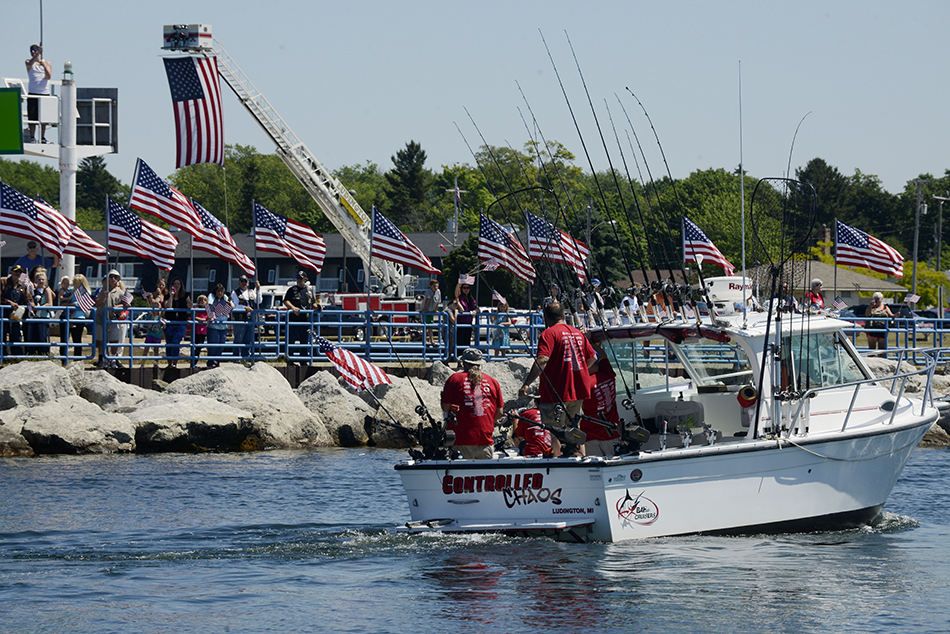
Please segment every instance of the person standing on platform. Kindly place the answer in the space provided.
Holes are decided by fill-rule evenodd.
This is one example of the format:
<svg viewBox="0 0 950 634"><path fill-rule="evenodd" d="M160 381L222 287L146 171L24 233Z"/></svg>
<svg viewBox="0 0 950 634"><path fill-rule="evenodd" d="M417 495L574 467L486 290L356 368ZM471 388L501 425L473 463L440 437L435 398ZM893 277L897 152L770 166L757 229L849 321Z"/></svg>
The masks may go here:
<svg viewBox="0 0 950 634"><path fill-rule="evenodd" d="M442 298L438 279L431 279L425 293L420 316L426 325L426 345L436 345L435 338L437 331L436 327L428 327L429 324L435 324L435 316L426 314L439 311Z"/></svg>
<svg viewBox="0 0 950 634"><path fill-rule="evenodd" d="M494 456L492 435L497 421L503 413L504 402L498 381L482 372L483 357L481 351L470 347L463 352L461 360L463 370L450 376L443 388L441 396L441 406L444 413L455 412L455 420L447 425L447 429L455 430L455 449L459 451L463 459L490 459Z"/></svg>
<svg viewBox="0 0 950 634"><path fill-rule="evenodd" d="M465 349L472 345L472 334L474 321L478 312L477 302L471 291L474 278L464 274L460 279L456 289L455 295L459 305L458 315L456 320L457 330L456 339L458 347ZM474 345L479 345L477 336Z"/></svg>
<svg viewBox="0 0 950 634"><path fill-rule="evenodd" d="M169 293L164 304L164 308L168 309L165 316L167 323L165 331L166 345L166 354L169 368L176 368L180 353L180 344L185 335L192 316L191 312L193 305L191 297L187 292L181 279L176 277L171 280Z"/></svg>
<svg viewBox="0 0 950 634"><path fill-rule="evenodd" d="M590 370L596 362L597 356L592 346L581 331L565 323L563 309L560 303L554 302L546 306L543 311L546 328L540 337L534 364L519 391L519 398L524 399L531 384L540 376L540 409L542 422L556 429L565 429L580 411L584 402L590 395ZM560 455L560 441L556 437L552 440L554 456ZM583 446L579 451L583 456Z"/></svg>
<svg viewBox="0 0 950 634"><path fill-rule="evenodd" d="M29 143L36 143L35 128L35 122L39 120L39 100L30 96L50 96L49 80L52 76L52 66L50 62L42 58L43 46L34 44L30 48L30 58L25 61L28 76L28 118L30 122L28 126L31 138ZM46 124L41 124L41 142L45 144L50 142L46 139Z"/></svg>

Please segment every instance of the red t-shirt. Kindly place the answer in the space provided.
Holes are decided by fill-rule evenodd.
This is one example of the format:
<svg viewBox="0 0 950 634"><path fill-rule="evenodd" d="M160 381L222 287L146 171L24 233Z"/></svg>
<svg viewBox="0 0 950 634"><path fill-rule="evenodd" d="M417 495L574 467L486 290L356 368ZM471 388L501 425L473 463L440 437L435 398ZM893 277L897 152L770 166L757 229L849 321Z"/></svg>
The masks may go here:
<svg viewBox="0 0 950 634"><path fill-rule="evenodd" d="M454 430L456 435L455 445L466 445L485 446L493 444L492 435L496 418L496 412L504 406L499 383L493 378L483 373L481 381L478 386L472 387L467 372L458 372L449 377L445 384L441 396L441 403L458 405L455 422L447 428Z"/></svg>
<svg viewBox="0 0 950 634"><path fill-rule="evenodd" d="M545 455L551 451L551 433L537 425L533 425L523 420L519 419L515 428L514 435L525 440L525 444L523 452L523 456L534 456ZM520 414L522 417L527 418L539 424L541 421L539 409L529 409L524 411Z"/></svg>
<svg viewBox="0 0 950 634"><path fill-rule="evenodd" d="M598 370L591 378L591 396L583 402L583 410L586 415L603 419L610 423L619 424L619 415L616 405L616 374L606 357L601 357L598 364ZM580 427L590 440L611 440L619 437L619 431L609 429L596 423L582 419L580 423Z"/></svg>
<svg viewBox="0 0 950 634"><path fill-rule="evenodd" d="M542 403L558 403L559 399L553 390L558 392L562 401L567 402L587 399L590 393L589 376L587 368L587 360L595 356L595 351L584 335L577 329L563 323L545 329L540 338L537 352L538 356L548 356L549 360L540 379L540 394Z"/></svg>

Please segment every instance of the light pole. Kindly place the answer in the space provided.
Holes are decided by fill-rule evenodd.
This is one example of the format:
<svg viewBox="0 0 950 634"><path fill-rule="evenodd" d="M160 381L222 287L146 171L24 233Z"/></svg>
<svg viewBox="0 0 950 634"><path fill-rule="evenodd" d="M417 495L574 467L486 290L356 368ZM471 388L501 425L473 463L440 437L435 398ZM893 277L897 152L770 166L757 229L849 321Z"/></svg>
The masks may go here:
<svg viewBox="0 0 950 634"><path fill-rule="evenodd" d="M616 220L609 220L601 222L592 227L590 226L589 217L588 215L587 241L587 245L590 250L590 254L588 258L588 278L593 278L593 268L592 264L593 260L593 247L591 243L591 238L594 231L603 226L616 224Z"/></svg>

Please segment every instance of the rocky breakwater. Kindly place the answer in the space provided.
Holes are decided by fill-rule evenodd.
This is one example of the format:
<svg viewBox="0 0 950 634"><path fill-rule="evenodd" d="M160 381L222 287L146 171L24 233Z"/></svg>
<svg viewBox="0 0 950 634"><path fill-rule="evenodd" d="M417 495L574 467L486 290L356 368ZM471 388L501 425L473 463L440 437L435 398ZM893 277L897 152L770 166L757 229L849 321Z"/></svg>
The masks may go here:
<svg viewBox="0 0 950 634"><path fill-rule="evenodd" d="M294 391L278 371L264 363L247 368L231 363L148 390L122 382L103 370L86 370L79 363L65 368L48 361L16 363L0 369L0 456L65 453L69 454L180 451L233 451L324 446L376 446L400 448L412 445L414 441L389 421L414 429L422 419L416 410L421 401L435 419L441 419L440 392L451 370L440 362L430 367L424 379L391 378L394 384L377 386L372 392L354 393L335 373L328 370L316 372ZM486 364L485 371L498 379L511 407L523 404L514 399L532 361L514 359Z"/></svg>
<svg viewBox="0 0 950 634"><path fill-rule="evenodd" d="M325 446L375 446L404 449L415 441L391 422L414 430L422 420L416 409L422 403L433 418L441 419L440 392L452 370L440 362L433 363L424 378L409 379L391 376L392 383L356 394L331 370L317 371L294 391L279 372L266 364L256 364L249 369L234 363L201 372L149 391L120 381L103 370L88 371L79 364L65 368L48 361L16 363L0 369L0 456L63 453L95 453L183 451L238 451ZM508 410L526 404L515 397L532 363L531 359L509 359L487 362L483 371L499 380ZM950 447L950 406L925 437L922 446ZM893 361L871 359L868 363L878 377L892 376L897 366ZM950 395L950 376L937 374L933 383L935 397ZM921 396L925 383L916 377L904 388L910 397Z"/></svg>
<svg viewBox="0 0 950 634"><path fill-rule="evenodd" d="M0 368L0 455L69 454L174 451L227 451L322 446L334 444L321 417L305 407L281 374L263 363L249 369L239 365L228 365L175 381L164 391L145 390L122 382L103 371L88 371L78 364L67 369L48 361L20 363Z"/></svg>

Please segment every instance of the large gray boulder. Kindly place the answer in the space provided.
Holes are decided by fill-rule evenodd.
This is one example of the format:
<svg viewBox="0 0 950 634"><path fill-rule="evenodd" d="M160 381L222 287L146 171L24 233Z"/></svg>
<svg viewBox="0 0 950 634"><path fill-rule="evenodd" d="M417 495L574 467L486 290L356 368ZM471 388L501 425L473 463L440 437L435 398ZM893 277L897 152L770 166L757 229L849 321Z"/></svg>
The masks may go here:
<svg viewBox="0 0 950 634"><path fill-rule="evenodd" d="M518 357L501 361L493 361L483 365L483 372L493 377L499 382L502 396L505 402L505 410L525 406L528 402L518 399L518 392L528 374L534 362L532 358L522 358Z"/></svg>
<svg viewBox="0 0 950 634"><path fill-rule="evenodd" d="M435 361L432 364L426 374L425 380L431 385L441 389L443 387L449 376L453 375L453 370L447 365L441 361Z"/></svg>
<svg viewBox="0 0 950 634"><path fill-rule="evenodd" d="M79 396L95 404L107 412L126 413L134 411L142 401L154 396L155 392L119 380L109 373L103 370L89 371L79 390Z"/></svg>
<svg viewBox="0 0 950 634"><path fill-rule="evenodd" d="M225 364L218 368L204 371L177 380L168 385L167 394L189 394L208 397L230 406L253 413L253 433L244 444L247 449L260 448L285 448L332 445L332 439L320 417L308 410L294 392L284 377L275 369L264 363L256 363L250 369L238 364Z"/></svg>
<svg viewBox="0 0 950 634"><path fill-rule="evenodd" d="M30 362L24 361L0 368L0 411L17 407L31 407L68 396L77 395L67 372L62 366L49 361Z"/></svg>
<svg viewBox="0 0 950 634"><path fill-rule="evenodd" d="M298 386L296 393L305 407L322 419L334 441L339 446L350 447L367 445L369 439L366 426L371 424L376 412L354 393L345 387L342 379L337 378L329 371L320 371L308 378Z"/></svg>
<svg viewBox="0 0 950 634"><path fill-rule="evenodd" d="M100 408L76 395L72 395L30 408L26 414L21 432L36 454L73 454L129 452L135 450L135 428L125 415L103 412Z"/></svg>
<svg viewBox="0 0 950 634"><path fill-rule="evenodd" d="M871 356L864 359L874 376L884 379L891 377L898 372L896 360ZM926 374L920 374L908 378L904 388L905 394L920 394L926 386ZM916 366L904 360L900 365L899 373L903 374L917 370ZM903 379L884 384L896 394L900 389Z"/></svg>
<svg viewBox="0 0 950 634"><path fill-rule="evenodd" d="M137 452L168 451L196 452L211 451L236 451L244 448L249 437L254 431L253 414L221 403L211 398L186 394L166 394L156 395L152 392L153 396L139 403L138 408L127 415L135 429Z"/></svg>
<svg viewBox="0 0 950 634"><path fill-rule="evenodd" d="M950 435L938 423L934 423L926 433L918 446L923 447L931 447L935 448L940 447L950 447Z"/></svg>
<svg viewBox="0 0 950 634"><path fill-rule="evenodd" d="M33 450L21 432L24 418L29 410L16 408L0 411L0 457L9 456L27 456L34 455Z"/></svg>

